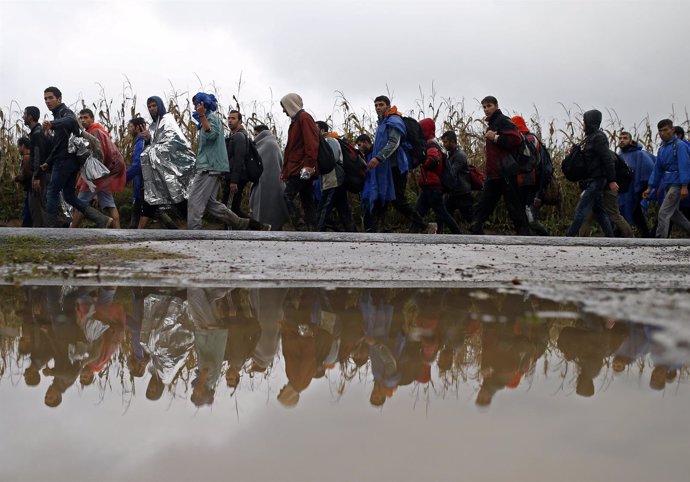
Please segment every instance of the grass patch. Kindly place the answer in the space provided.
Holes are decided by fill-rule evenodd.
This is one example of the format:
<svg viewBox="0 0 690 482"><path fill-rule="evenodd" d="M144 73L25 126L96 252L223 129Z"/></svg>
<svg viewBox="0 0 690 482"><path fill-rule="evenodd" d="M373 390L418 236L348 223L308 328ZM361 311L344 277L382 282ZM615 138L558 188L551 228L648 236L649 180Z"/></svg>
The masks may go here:
<svg viewBox="0 0 690 482"><path fill-rule="evenodd" d="M88 264L94 264L115 265L121 262L144 261L169 260L176 259L186 259L190 257L181 254L161 252L148 247L137 247L133 248L94 248L82 253L84 261Z"/></svg>
<svg viewBox="0 0 690 482"><path fill-rule="evenodd" d="M18 236L16 237L4 238L2 244L0 244L0 265L24 264L28 263L35 264L70 264L75 262L78 258L77 253L67 251L53 247L51 242L41 238L30 236Z"/></svg>

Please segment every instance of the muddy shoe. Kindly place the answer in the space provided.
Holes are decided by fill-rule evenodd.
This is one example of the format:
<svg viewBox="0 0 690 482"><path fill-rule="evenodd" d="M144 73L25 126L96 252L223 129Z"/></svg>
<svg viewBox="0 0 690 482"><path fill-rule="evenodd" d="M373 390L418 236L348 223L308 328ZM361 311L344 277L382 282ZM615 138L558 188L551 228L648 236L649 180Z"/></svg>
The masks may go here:
<svg viewBox="0 0 690 482"><path fill-rule="evenodd" d="M272 227L271 224L262 224L260 230L263 231L271 231Z"/></svg>
<svg viewBox="0 0 690 482"><path fill-rule="evenodd" d="M436 234L438 229L438 227L437 223L433 222L427 223L426 234Z"/></svg>

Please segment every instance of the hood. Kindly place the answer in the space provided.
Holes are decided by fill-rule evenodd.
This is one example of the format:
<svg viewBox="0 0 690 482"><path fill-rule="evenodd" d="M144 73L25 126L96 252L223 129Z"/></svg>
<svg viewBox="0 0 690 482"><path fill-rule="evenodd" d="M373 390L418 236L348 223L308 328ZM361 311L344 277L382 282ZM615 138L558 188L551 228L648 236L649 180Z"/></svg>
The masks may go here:
<svg viewBox="0 0 690 482"><path fill-rule="evenodd" d="M595 131L599 130L602 120L602 113L595 109L585 112L583 115L585 133L589 134Z"/></svg>
<svg viewBox="0 0 690 482"><path fill-rule="evenodd" d="M153 119L153 122L155 122L168 112L167 111L163 102L161 98L157 96L152 96L147 99L146 103L147 105L152 101L156 103L158 107L158 119Z"/></svg>
<svg viewBox="0 0 690 482"><path fill-rule="evenodd" d="M259 141L272 136L272 132L269 130L265 130L256 135L254 138L255 143L259 143Z"/></svg>
<svg viewBox="0 0 690 482"><path fill-rule="evenodd" d="M426 118L419 121L419 124L422 130L425 139L430 139L435 138L435 128L436 128L434 120L430 118Z"/></svg>
<svg viewBox="0 0 690 482"><path fill-rule="evenodd" d="M515 116L511 118L511 120L522 134L526 134L530 132L526 125L524 118L520 116Z"/></svg>
<svg viewBox="0 0 690 482"><path fill-rule="evenodd" d="M302 97L295 93L289 93L282 98L280 102L281 106L283 106L285 110L291 118L294 118L299 111L303 109L303 102Z"/></svg>

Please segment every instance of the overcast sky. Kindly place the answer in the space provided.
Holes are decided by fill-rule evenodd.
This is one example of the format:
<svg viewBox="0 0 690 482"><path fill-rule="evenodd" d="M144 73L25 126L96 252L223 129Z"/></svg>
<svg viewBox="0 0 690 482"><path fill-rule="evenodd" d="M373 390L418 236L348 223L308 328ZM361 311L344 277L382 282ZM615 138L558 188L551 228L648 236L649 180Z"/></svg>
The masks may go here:
<svg viewBox="0 0 690 482"><path fill-rule="evenodd" d="M240 101L277 102L287 92L301 93L307 109L322 118L332 113L337 91L343 92L357 113L370 109L374 96L390 91L394 103L404 110L414 108L421 91L428 97L434 85L438 98L464 99L467 110L479 111L478 99L494 94L505 111L530 116L536 104L543 118L566 118L561 103L572 110L595 108L615 111L628 129L648 115L653 123L676 112L676 121L684 121L690 104L690 1L547 0L415 1L248 0L240 1L76 1L0 0L0 108L36 105L45 110L41 94L47 85L59 86L68 105L83 97L88 104L98 96L100 83L117 104L127 77L138 95L140 112L145 112L144 99L151 95L168 96L173 89L192 94L215 87L227 107L242 75Z"/></svg>

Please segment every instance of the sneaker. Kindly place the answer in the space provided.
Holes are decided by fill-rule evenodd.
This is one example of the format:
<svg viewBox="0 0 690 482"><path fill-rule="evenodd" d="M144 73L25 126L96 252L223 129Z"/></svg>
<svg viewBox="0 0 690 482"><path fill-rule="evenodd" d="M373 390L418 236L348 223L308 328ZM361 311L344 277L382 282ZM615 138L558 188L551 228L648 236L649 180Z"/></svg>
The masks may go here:
<svg viewBox="0 0 690 482"><path fill-rule="evenodd" d="M427 223L426 234L436 234L438 229L438 227L437 223L433 222Z"/></svg>
<svg viewBox="0 0 690 482"><path fill-rule="evenodd" d="M262 224L260 230L263 231L271 231L272 226L270 225L272 224Z"/></svg>

